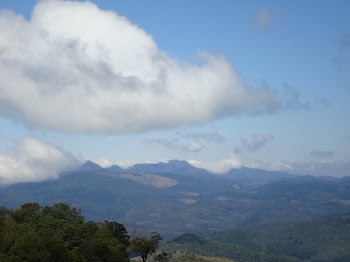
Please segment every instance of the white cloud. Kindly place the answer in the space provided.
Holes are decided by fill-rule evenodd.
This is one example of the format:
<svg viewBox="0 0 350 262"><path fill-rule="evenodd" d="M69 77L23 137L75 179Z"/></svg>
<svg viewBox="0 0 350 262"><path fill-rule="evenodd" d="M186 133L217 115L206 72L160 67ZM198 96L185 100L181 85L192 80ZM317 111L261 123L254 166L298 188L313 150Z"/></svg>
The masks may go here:
<svg viewBox="0 0 350 262"><path fill-rule="evenodd" d="M102 167L107 168L112 166L113 165L117 165L122 168L125 169L126 169L133 166L137 164L156 164L161 162L166 163L170 162L169 161L169 159L160 159L162 160L156 159L158 160L146 159L131 160L123 161L112 161L108 159L101 159L92 161L98 164Z"/></svg>
<svg viewBox="0 0 350 262"><path fill-rule="evenodd" d="M186 149L187 151L192 152L197 152L202 150L203 148L203 147L200 143L196 142L191 142L187 148Z"/></svg>
<svg viewBox="0 0 350 262"><path fill-rule="evenodd" d="M93 161L93 162L104 168L105 168L109 167L115 164L111 161L107 159L100 159Z"/></svg>
<svg viewBox="0 0 350 262"><path fill-rule="evenodd" d="M231 153L229 157L229 158L224 159L219 161L215 161L205 162L194 160L189 160L188 163L198 168L202 168L205 169L210 172L218 174L224 174L233 168L241 168L241 162L238 158L234 153Z"/></svg>
<svg viewBox="0 0 350 262"><path fill-rule="evenodd" d="M322 176L329 176L338 177L349 176L350 164L350 160L338 160L340 161L332 160L324 160L320 161L306 161L302 162L290 161L278 161L269 163L265 163L257 161L250 163L245 163L244 166L255 168L259 168L272 171L282 171L295 174L307 175Z"/></svg>
<svg viewBox="0 0 350 262"><path fill-rule="evenodd" d="M54 146L33 138L26 137L20 140L12 149L5 153L0 153L0 184L5 185L21 182L36 182L58 178L60 173L63 171L71 170L81 164L79 161L69 154Z"/></svg>
<svg viewBox="0 0 350 262"><path fill-rule="evenodd" d="M277 110L281 107L270 88L251 89L242 83L238 74L226 57L200 52L202 63L198 65L181 64L159 50L151 35L114 12L101 10L91 2L77 2L53 0L42 0L35 7L30 21L25 20L23 16L2 10L0 16L0 113L44 129L73 132L101 132L105 133L134 132L157 128L175 127L180 125L201 123L228 114L258 114Z"/></svg>

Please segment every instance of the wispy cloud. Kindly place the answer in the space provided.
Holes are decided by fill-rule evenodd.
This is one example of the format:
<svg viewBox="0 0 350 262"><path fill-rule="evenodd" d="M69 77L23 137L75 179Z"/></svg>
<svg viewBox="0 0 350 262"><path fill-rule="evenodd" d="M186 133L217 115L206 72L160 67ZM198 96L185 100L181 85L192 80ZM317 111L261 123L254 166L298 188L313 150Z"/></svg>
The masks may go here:
<svg viewBox="0 0 350 262"><path fill-rule="evenodd" d="M37 182L57 178L62 171L67 171L78 166L82 163L68 153L55 146L52 145L33 138L26 137L20 140L12 149L5 153L0 153L0 184L5 185L22 182Z"/></svg>
<svg viewBox="0 0 350 262"><path fill-rule="evenodd" d="M267 8L262 8L264 9L261 9L256 19L256 27L260 30L269 31L273 30L273 23L279 16L278 14L272 11Z"/></svg>
<svg viewBox="0 0 350 262"><path fill-rule="evenodd" d="M177 151L192 152L198 152L204 149L205 147L201 144L197 142L192 141L187 145L180 144L178 140L176 139L172 140L160 139L144 139L143 142L144 143L149 145L153 147L157 147L161 146L163 147L172 149Z"/></svg>
<svg viewBox="0 0 350 262"><path fill-rule="evenodd" d="M185 134L179 134L180 137L196 139L197 140L204 140L208 142L222 143L223 142L226 140L220 133L216 131L214 132L193 132Z"/></svg>
<svg viewBox="0 0 350 262"><path fill-rule="evenodd" d="M318 150L314 150L310 152L310 156L311 155L315 157L321 158L330 157L334 155L334 153L330 151L322 151Z"/></svg>
<svg viewBox="0 0 350 262"><path fill-rule="evenodd" d="M180 63L158 48L152 36L123 17L111 11L103 11L91 2L48 0L41 0L34 8L30 21L10 11L0 11L0 86L1 114L18 119L37 127L56 131L108 133L135 132L158 128L176 127L181 125L202 123L226 115L271 113L280 109L280 103L270 88L251 89L240 81L240 77L232 65L223 55L198 53L202 63L193 65ZM269 10L263 10L258 21L264 27L269 25L273 16Z"/></svg>
<svg viewBox="0 0 350 262"><path fill-rule="evenodd" d="M350 46L350 34L344 34L341 38L339 42L338 53L332 60L332 61L337 67L340 70L346 62L349 57L346 56L348 50Z"/></svg>
<svg viewBox="0 0 350 262"><path fill-rule="evenodd" d="M296 110L300 109L309 110L310 108L310 102L306 101L304 102L300 100L300 94L295 88L291 86L286 83L284 83L283 89L284 95L282 96L286 98L284 105L285 104L286 109Z"/></svg>
<svg viewBox="0 0 350 262"><path fill-rule="evenodd" d="M240 153L244 151L247 151L254 152L259 150L264 146L271 140L274 138L272 135L264 134L256 134L258 135L254 135L250 140L243 138L241 138L241 143L242 145L238 147L235 147L234 152L236 153Z"/></svg>

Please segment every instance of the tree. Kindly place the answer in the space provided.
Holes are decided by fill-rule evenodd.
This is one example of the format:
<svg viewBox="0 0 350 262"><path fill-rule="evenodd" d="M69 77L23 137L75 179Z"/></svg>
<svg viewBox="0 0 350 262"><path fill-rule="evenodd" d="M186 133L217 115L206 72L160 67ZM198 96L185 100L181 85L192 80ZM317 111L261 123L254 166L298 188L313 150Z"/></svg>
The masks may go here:
<svg viewBox="0 0 350 262"><path fill-rule="evenodd" d="M143 262L146 262L148 256L154 253L155 251L158 247L159 241L163 238L161 238L159 233L155 232L148 232L142 231L136 232L135 230L132 234L132 238L130 242L131 247L134 252L139 254L142 259Z"/></svg>
<svg viewBox="0 0 350 262"><path fill-rule="evenodd" d="M122 224L115 222L110 222L106 220L105 219L104 223L98 223L98 224L102 229L106 229L107 230L112 234L114 238L118 239L118 240L120 243L125 245L126 247L129 246L129 240L130 236L127 235L127 231L123 224Z"/></svg>
<svg viewBox="0 0 350 262"><path fill-rule="evenodd" d="M169 261L168 253L164 251L162 251L162 252L153 256L154 260L157 261L161 262L165 262Z"/></svg>
<svg viewBox="0 0 350 262"><path fill-rule="evenodd" d="M37 203L25 203L27 204L23 204L20 209L15 210L12 215L13 219L18 223L23 223L27 222L32 218L35 216L37 216L41 209L40 205Z"/></svg>

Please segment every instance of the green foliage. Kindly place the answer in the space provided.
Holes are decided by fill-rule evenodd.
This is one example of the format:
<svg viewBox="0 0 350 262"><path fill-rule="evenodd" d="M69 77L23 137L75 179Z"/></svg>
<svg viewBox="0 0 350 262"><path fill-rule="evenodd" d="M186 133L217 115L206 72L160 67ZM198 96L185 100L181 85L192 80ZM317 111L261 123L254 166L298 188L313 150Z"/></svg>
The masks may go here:
<svg viewBox="0 0 350 262"><path fill-rule="evenodd" d="M23 261L32 262L63 262L67 261L80 262L123 262L129 261L129 254L127 251L129 244L129 237L124 226L116 222L111 222L95 223L91 221L85 222L80 210L65 203L58 203L51 206L42 207L36 203L28 203L21 206L21 208L14 211L0 206L0 261L9 262L19 262Z"/></svg>
<svg viewBox="0 0 350 262"><path fill-rule="evenodd" d="M27 231L17 239L15 243L11 248L9 252L9 256L4 260L10 262L20 261L37 262L47 262L45 261L62 262L67 261L69 256L65 243L61 237L52 230L42 229L37 232L33 231Z"/></svg>

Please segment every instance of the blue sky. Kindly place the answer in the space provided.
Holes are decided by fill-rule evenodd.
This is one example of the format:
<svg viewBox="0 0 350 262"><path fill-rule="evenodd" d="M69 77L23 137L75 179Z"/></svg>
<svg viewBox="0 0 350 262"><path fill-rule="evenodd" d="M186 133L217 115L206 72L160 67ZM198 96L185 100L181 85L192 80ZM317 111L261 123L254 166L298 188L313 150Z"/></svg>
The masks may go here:
<svg viewBox="0 0 350 262"><path fill-rule="evenodd" d="M40 2L37 6L37 1L1 1L0 8L13 11L1 11L0 36L0 72L3 79L0 83L0 171L10 173L20 178L19 172L7 167L17 163L28 168L30 178L32 162L38 162L38 157L23 149L23 139L29 137L34 146L59 149L71 158L90 159L103 165L114 164L126 165L139 162L155 162L181 158L198 166L223 172L230 167L248 166L306 174L340 176L349 174L350 148L350 16L350 1L135 1L91 1L96 5L53 0Z"/></svg>

